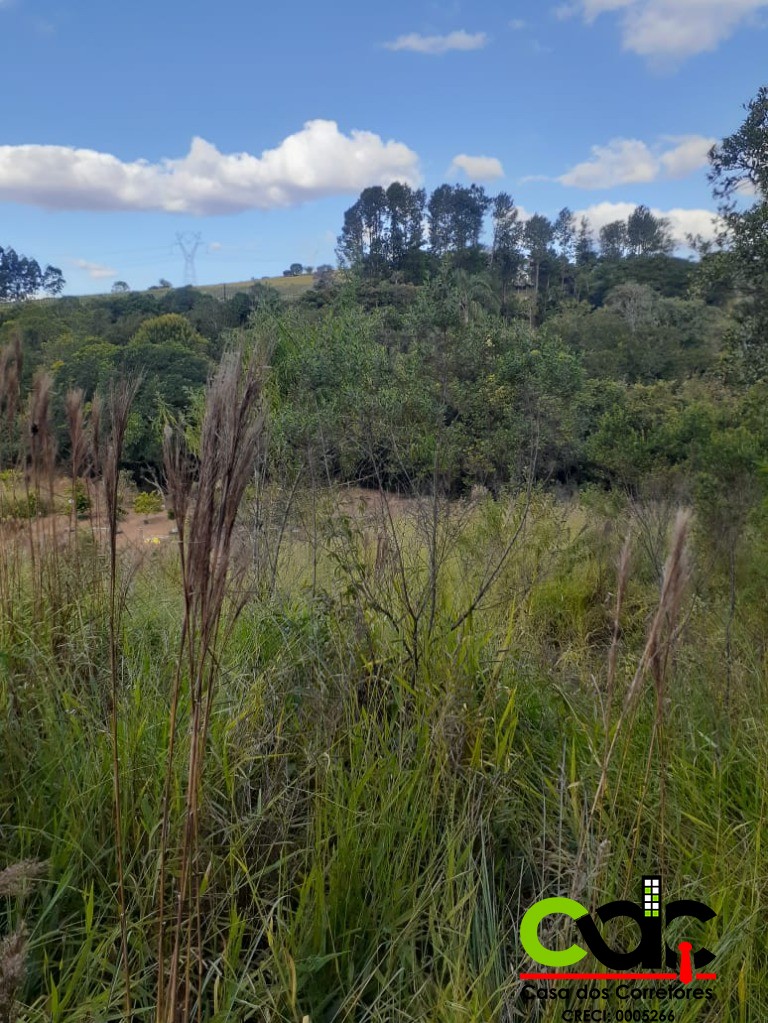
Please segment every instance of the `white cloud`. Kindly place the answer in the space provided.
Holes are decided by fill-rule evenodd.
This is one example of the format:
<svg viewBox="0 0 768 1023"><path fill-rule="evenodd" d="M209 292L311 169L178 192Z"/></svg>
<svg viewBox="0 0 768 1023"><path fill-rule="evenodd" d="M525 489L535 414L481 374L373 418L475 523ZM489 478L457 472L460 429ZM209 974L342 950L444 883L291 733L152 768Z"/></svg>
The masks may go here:
<svg viewBox="0 0 768 1023"><path fill-rule="evenodd" d="M451 51L469 51L483 49L489 41L485 32L469 33L464 30L459 30L445 35L439 35L427 36L415 33L400 36L396 40L384 44L386 48L395 51L408 51L430 55L441 55Z"/></svg>
<svg viewBox="0 0 768 1023"><path fill-rule="evenodd" d="M651 148L645 142L635 139L614 139L604 146L592 146L592 159L576 165L557 179L561 184L588 189L607 188L627 184L652 182L660 177L671 178L683 178L707 165L707 154L716 140L698 135L666 137L663 141L667 148L658 145Z"/></svg>
<svg viewBox="0 0 768 1023"><path fill-rule="evenodd" d="M713 241L722 228L722 222L713 211L701 209L695 209L673 208L664 212L653 210L655 216L665 216L669 220L673 237L680 244L685 244L686 235L700 235L705 240Z"/></svg>
<svg viewBox="0 0 768 1023"><path fill-rule="evenodd" d="M325 196L357 192L371 184L387 185L396 180L416 185L421 181L417 154L401 142L383 140L376 134L357 130L345 136L333 120L309 120L301 130L257 157L248 153L222 154L214 145L196 136L186 157L150 163L143 159L128 163L109 153L61 146L32 145L0 146L0 201L20 202L57 210L150 210L197 215L212 215L292 206Z"/></svg>
<svg viewBox="0 0 768 1023"><path fill-rule="evenodd" d="M646 183L654 180L658 172L658 162L644 142L633 139L614 139L605 146L595 146L591 147L592 159L576 165L557 179L564 185L583 188L606 188L621 184L636 183Z"/></svg>
<svg viewBox="0 0 768 1023"><path fill-rule="evenodd" d="M497 158L484 156L472 156L464 154L460 154L453 158L448 174L451 174L459 170L464 172L468 178L477 181L484 181L496 179L504 176L504 171L501 162Z"/></svg>
<svg viewBox="0 0 768 1023"><path fill-rule="evenodd" d="M208 247L209 251L214 252L221 250L223 246L220 242L216 241L209 243Z"/></svg>
<svg viewBox="0 0 768 1023"><path fill-rule="evenodd" d="M651 212L657 217L665 217L669 222L672 235L678 247L686 247L686 236L699 234L706 240L714 240L718 232L719 219L713 211L704 209L692 209L674 208L667 211L652 207ZM604 225L617 220L626 220L636 207L635 203L621 202L617 203L603 202L576 212L577 221L585 215L596 235Z"/></svg>
<svg viewBox="0 0 768 1023"><path fill-rule="evenodd" d="M92 279L97 280L115 277L118 272L114 269L98 263L92 262L82 259L78 259L74 261L74 265L80 269L85 270Z"/></svg>
<svg viewBox="0 0 768 1023"><path fill-rule="evenodd" d="M512 19L509 23L509 27L514 31L520 31L526 28L527 24L526 20L520 19Z"/></svg>
<svg viewBox="0 0 768 1023"><path fill-rule="evenodd" d="M674 178L683 178L696 171L708 164L708 154L712 146L716 144L717 139L694 135L668 139L677 143L674 147L661 154L659 158L667 177Z"/></svg>
<svg viewBox="0 0 768 1023"><path fill-rule="evenodd" d="M677 60L714 49L747 23L760 11L768 7L768 0L579 0L577 7L588 23L603 13L619 12L623 48L644 57L666 60Z"/></svg>

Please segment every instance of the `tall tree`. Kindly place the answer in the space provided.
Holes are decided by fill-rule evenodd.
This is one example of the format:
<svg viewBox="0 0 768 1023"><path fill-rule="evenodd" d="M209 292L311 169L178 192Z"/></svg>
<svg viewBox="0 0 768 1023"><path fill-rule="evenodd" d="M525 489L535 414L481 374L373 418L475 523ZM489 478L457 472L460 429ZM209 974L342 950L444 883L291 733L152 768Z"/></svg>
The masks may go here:
<svg viewBox="0 0 768 1023"><path fill-rule="evenodd" d="M591 226L586 216L582 215L580 220L574 247L576 270L574 278L574 297L578 302L582 298L589 285L589 280L592 269L597 259L597 254Z"/></svg>
<svg viewBox="0 0 768 1023"><path fill-rule="evenodd" d="M0 247L0 302L13 302L28 299L42 292L54 296L60 294L65 283L61 270L50 265L42 269L36 260L21 256L12 247L4 248Z"/></svg>
<svg viewBox="0 0 768 1023"><path fill-rule="evenodd" d="M602 258L612 260L622 259L626 257L628 249L627 225L625 221L618 220L609 223L601 228L599 234L600 254Z"/></svg>
<svg viewBox="0 0 768 1023"><path fill-rule="evenodd" d="M419 255L423 244L423 226L426 195L424 189L414 189L400 182L393 182L385 191L380 185L364 189L358 199L345 213L343 226L337 242L337 256L341 267L353 268L372 278L380 278L391 272L405 270L418 276Z"/></svg>
<svg viewBox="0 0 768 1023"><path fill-rule="evenodd" d="M768 376L768 86L763 86L745 108L747 116L737 131L712 148L709 155L711 167L709 177L723 223L722 242L729 248L724 260L734 282L744 296L746 302L738 311L739 323L735 347L748 379L758 379Z"/></svg>
<svg viewBox="0 0 768 1023"><path fill-rule="evenodd" d="M479 248L484 223L484 219L492 200L486 195L484 187L472 183L469 187L461 186L456 186L453 191L453 246L456 252L461 253L467 250Z"/></svg>
<svg viewBox="0 0 768 1023"><path fill-rule="evenodd" d="M533 326L538 316L542 277L542 268L545 262L552 254L551 250L554 228L548 218L540 214L535 214L525 223L524 236L529 256L529 274L533 288L534 296L530 314L531 325Z"/></svg>
<svg viewBox="0 0 768 1023"><path fill-rule="evenodd" d="M509 310L509 291L521 271L524 261L522 246L524 227L513 199L507 193L503 192L497 195L493 201L493 239L491 257L491 269L499 284L502 315L507 318Z"/></svg>
<svg viewBox="0 0 768 1023"><path fill-rule="evenodd" d="M397 271L404 268L410 255L420 250L423 243L423 219L426 194L423 189L414 190L409 185L394 181L386 191L386 209L388 220L386 239L387 258L390 269Z"/></svg>
<svg viewBox="0 0 768 1023"><path fill-rule="evenodd" d="M575 258L577 266L585 266L594 262L596 258L595 246L591 228L588 219L582 215L579 225L577 237L575 244Z"/></svg>
<svg viewBox="0 0 768 1023"><path fill-rule="evenodd" d="M575 218L572 212L568 207L564 207L559 212L553 226L553 238L557 250L560 267L560 284L561 292L565 293L567 280L572 279L571 267L575 262L577 238L577 232Z"/></svg>
<svg viewBox="0 0 768 1023"><path fill-rule="evenodd" d="M364 234L368 249L367 256L367 270L370 276L380 276L386 267L387 255L386 225L387 219L387 198L384 189L380 186L373 186L363 190L360 196L360 204Z"/></svg>
<svg viewBox="0 0 768 1023"><path fill-rule="evenodd" d="M671 234L669 221L664 218L654 216L647 206L639 205L629 216L627 222L627 246L630 255L649 255L670 254L674 247L674 243Z"/></svg>
<svg viewBox="0 0 768 1023"><path fill-rule="evenodd" d="M429 231L429 242L431 251L439 257L452 250L453 244L453 228L454 206L453 187L444 183L433 191L427 204Z"/></svg>
<svg viewBox="0 0 768 1023"><path fill-rule="evenodd" d="M351 269L361 269L366 253L363 220L360 201L358 200L350 208L345 211L342 229L337 241L336 255L341 267Z"/></svg>
<svg viewBox="0 0 768 1023"><path fill-rule="evenodd" d="M452 186L443 184L432 193L428 204L430 248L437 257L453 252L456 264L468 264L479 252L485 216L492 202L482 186L474 184L467 186Z"/></svg>

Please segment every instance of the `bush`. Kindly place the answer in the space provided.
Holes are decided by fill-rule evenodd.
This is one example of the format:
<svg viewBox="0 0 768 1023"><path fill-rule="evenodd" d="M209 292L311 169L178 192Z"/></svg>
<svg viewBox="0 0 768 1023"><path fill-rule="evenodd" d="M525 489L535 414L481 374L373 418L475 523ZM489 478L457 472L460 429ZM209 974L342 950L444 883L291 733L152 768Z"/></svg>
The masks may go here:
<svg viewBox="0 0 768 1023"><path fill-rule="evenodd" d="M163 501L161 497L158 493L154 492L142 492L137 495L134 501L134 511L144 515L157 514L163 510Z"/></svg>
<svg viewBox="0 0 768 1023"><path fill-rule="evenodd" d="M72 498L77 516L87 516L91 509L91 502L86 487L82 480L77 480L72 492Z"/></svg>
<svg viewBox="0 0 768 1023"><path fill-rule="evenodd" d="M33 492L18 495L0 490L0 520L13 519L30 519L35 517L39 511L44 511L43 507L38 505L37 495Z"/></svg>

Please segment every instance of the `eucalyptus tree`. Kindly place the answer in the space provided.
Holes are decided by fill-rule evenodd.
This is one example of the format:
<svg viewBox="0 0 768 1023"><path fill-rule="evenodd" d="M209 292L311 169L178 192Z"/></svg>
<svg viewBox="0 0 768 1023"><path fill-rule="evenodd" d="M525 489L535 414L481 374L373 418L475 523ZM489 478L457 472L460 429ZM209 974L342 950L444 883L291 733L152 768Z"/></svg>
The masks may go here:
<svg viewBox="0 0 768 1023"><path fill-rule="evenodd" d="M11 247L6 248L0 247L0 302L13 302L22 301L41 293L53 296L60 294L65 283L61 270L51 265L41 268L37 260L20 255Z"/></svg>
<svg viewBox="0 0 768 1023"><path fill-rule="evenodd" d="M599 232L600 255L603 259L616 260L625 258L628 252L629 242L626 222L622 220L617 220L604 225Z"/></svg>
<svg viewBox="0 0 768 1023"><path fill-rule="evenodd" d="M524 225L513 199L507 193L503 192L497 195L493 201L493 237L491 253L491 270L499 286L502 315L506 318L509 310L509 291L519 276L524 264L523 240L524 232Z"/></svg>
<svg viewBox="0 0 768 1023"><path fill-rule="evenodd" d="M572 211L567 207L563 207L559 212L553 226L553 238L558 256L558 260L560 267L560 286L561 294L565 295L567 283L570 277L571 288L574 284L572 269L576 260L577 232L575 217Z"/></svg>
<svg viewBox="0 0 768 1023"><path fill-rule="evenodd" d="M674 243L671 233L669 221L665 218L655 216L647 206L639 205L629 216L627 222L627 247L630 255L643 256L665 254L671 253L674 247Z"/></svg>
<svg viewBox="0 0 768 1023"><path fill-rule="evenodd" d="M552 256L552 243L554 235L554 228L548 218L540 214L535 214L525 223L524 234L524 239L528 252L529 274L531 284L533 288L533 301L531 305L530 318L531 326L535 324L538 315L542 278L542 268L547 260Z"/></svg>

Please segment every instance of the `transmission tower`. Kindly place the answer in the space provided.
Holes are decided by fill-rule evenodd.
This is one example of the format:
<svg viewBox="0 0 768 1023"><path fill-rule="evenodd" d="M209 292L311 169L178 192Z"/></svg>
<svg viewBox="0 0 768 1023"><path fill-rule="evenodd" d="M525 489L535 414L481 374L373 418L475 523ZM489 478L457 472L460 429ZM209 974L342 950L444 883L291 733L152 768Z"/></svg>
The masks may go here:
<svg viewBox="0 0 768 1023"><path fill-rule="evenodd" d="M177 233L176 238L176 244L181 251L184 259L184 276L183 274L184 285L196 285L197 281L195 262L195 254L202 242L201 233Z"/></svg>

